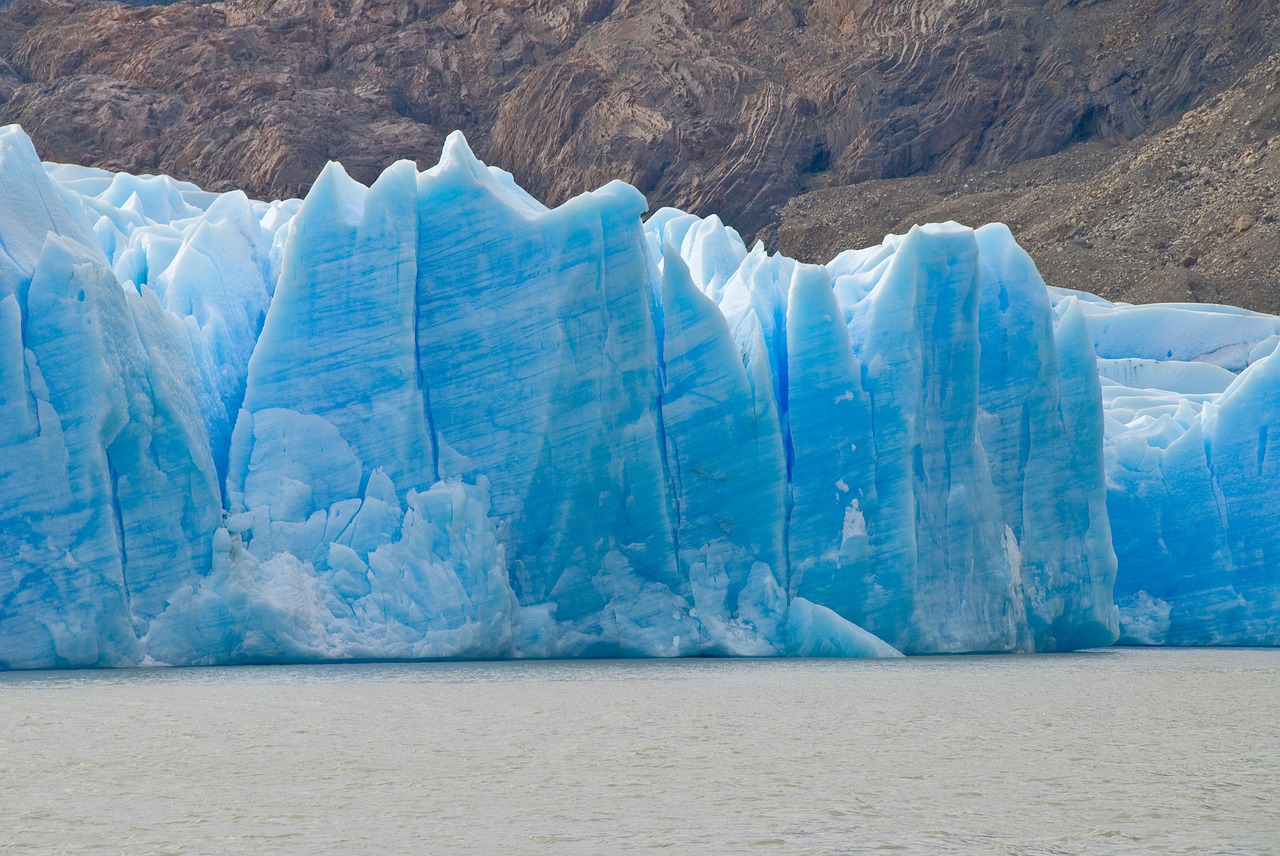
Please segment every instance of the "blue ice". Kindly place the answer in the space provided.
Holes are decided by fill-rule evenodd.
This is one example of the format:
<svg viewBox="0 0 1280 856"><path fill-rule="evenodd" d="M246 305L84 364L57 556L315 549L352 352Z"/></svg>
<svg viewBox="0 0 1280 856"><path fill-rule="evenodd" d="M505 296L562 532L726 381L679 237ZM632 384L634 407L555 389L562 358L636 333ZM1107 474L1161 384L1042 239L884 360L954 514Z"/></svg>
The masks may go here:
<svg viewBox="0 0 1280 856"><path fill-rule="evenodd" d="M1274 420L1276 319L1221 307L1130 307L1047 287L1006 228L933 224L812 266L751 247L721 221L664 208L645 220L645 198L618 181L549 210L451 135L435 168L394 163L368 188L330 163L304 200L264 203L170 179L43 163L19 127L0 129L0 667L17 668L495 657L898 656L902 653L1067 650L1113 643L1276 643L1276 457L1266 444Z"/></svg>

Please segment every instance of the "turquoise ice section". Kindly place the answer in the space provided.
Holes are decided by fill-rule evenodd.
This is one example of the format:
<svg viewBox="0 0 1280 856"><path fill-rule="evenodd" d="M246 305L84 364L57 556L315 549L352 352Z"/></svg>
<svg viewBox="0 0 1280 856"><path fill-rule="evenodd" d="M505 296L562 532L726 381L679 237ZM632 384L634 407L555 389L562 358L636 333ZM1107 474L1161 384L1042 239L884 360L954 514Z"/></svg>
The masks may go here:
<svg viewBox="0 0 1280 856"><path fill-rule="evenodd" d="M898 656L902 653L1065 650L1111 644L1276 644L1279 624L1276 456L1266 446L1277 412L1276 319L1221 307L1129 307L1047 288L1006 227L934 224L813 266L749 247L721 221L663 208L645 220L645 198L618 181L549 210L451 136L438 165L424 172L400 161L367 188L331 163L305 199L266 203L173 180L42 163L19 127L0 128L0 668L452 658L671 656Z"/></svg>
<svg viewBox="0 0 1280 856"><path fill-rule="evenodd" d="M1121 614L1121 641L1134 645L1280 645L1280 456L1268 441L1280 431L1280 357L1274 356L1280 333L1279 318L1229 307L1188 304L1137 306L1110 303L1089 295L1057 291L1054 295L1058 312L1080 316L1097 351L1105 413L1107 503L1120 570L1114 592Z"/></svg>

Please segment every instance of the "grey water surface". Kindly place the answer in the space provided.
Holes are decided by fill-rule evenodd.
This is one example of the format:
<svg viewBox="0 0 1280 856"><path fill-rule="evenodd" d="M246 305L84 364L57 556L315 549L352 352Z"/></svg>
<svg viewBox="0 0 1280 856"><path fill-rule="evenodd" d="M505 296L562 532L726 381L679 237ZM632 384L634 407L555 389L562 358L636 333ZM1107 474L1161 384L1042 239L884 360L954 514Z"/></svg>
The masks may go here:
<svg viewBox="0 0 1280 856"><path fill-rule="evenodd" d="M541 854L686 853L1280 853L1280 650L1153 650L1113 649L1072 655L922 658L893 661L609 661L343 665L0 674L0 852L30 853Z"/></svg>

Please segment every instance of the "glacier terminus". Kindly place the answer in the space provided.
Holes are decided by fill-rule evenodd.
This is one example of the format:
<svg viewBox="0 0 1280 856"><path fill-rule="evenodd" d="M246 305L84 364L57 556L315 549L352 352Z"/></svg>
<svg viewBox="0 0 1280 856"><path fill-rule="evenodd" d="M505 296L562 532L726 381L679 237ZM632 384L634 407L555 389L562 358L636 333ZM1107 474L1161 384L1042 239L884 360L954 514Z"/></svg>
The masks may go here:
<svg viewBox="0 0 1280 856"><path fill-rule="evenodd" d="M751 656L893 657L901 654L1072 650L1114 643L1280 645L1280 459L1268 443L1280 421L1280 319L1225 307L1119 304L1047 286L1004 225L932 224L815 266L749 247L719 219L649 207L637 190L617 181L549 210L500 170L481 164L456 132L431 170L401 160L366 187L330 163L304 199L264 203L175 180L42 162L21 128L0 128L0 667L12 669L441 658Z"/></svg>

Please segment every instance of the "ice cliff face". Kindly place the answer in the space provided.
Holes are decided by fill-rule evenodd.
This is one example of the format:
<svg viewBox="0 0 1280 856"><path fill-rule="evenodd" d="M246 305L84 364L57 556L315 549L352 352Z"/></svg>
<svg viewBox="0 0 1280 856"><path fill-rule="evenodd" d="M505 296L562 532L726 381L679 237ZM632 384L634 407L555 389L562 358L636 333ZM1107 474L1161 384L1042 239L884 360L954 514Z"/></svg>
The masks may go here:
<svg viewBox="0 0 1280 856"><path fill-rule="evenodd" d="M1159 536L1157 502L1116 482L1121 450L1142 446L1114 430L1119 399L1100 386L1095 350L1105 351L1134 311L1049 292L1005 227L927 226L815 267L746 247L730 228L667 208L642 223L645 199L619 182L549 211L452 137L438 166L423 173L402 161L366 188L331 164L305 200L266 204L161 178L42 164L21 130L0 130L0 665L10 668L371 658L742 655L885 656L921 652L1060 650L1110 644L1119 634L1109 503L1119 545ZM1170 553L1122 582L1130 638L1182 642L1217 628L1226 585L1251 606L1243 632L1275 631L1276 602L1264 603L1270 543L1249 540L1265 527L1266 429L1239 440L1240 419L1268 418L1266 360L1258 359L1197 420L1196 437L1215 437L1213 466L1240 479L1209 484L1222 544L1206 556L1231 563L1227 584ZM1182 368L1165 363L1103 360L1103 374L1220 382L1241 366ZM1238 343L1246 363L1273 330ZM1170 583L1166 564L1192 583Z"/></svg>
<svg viewBox="0 0 1280 856"><path fill-rule="evenodd" d="M1105 410L1108 503L1120 569L1115 592L1122 616L1122 641L1134 644L1215 645L1280 645L1280 458L1268 442L1280 429L1280 359L1274 355L1280 336L1280 318L1227 307L1180 304L1145 306L1114 305L1088 295L1065 297L1059 292L1053 298L1076 304L1085 314L1097 352Z"/></svg>

